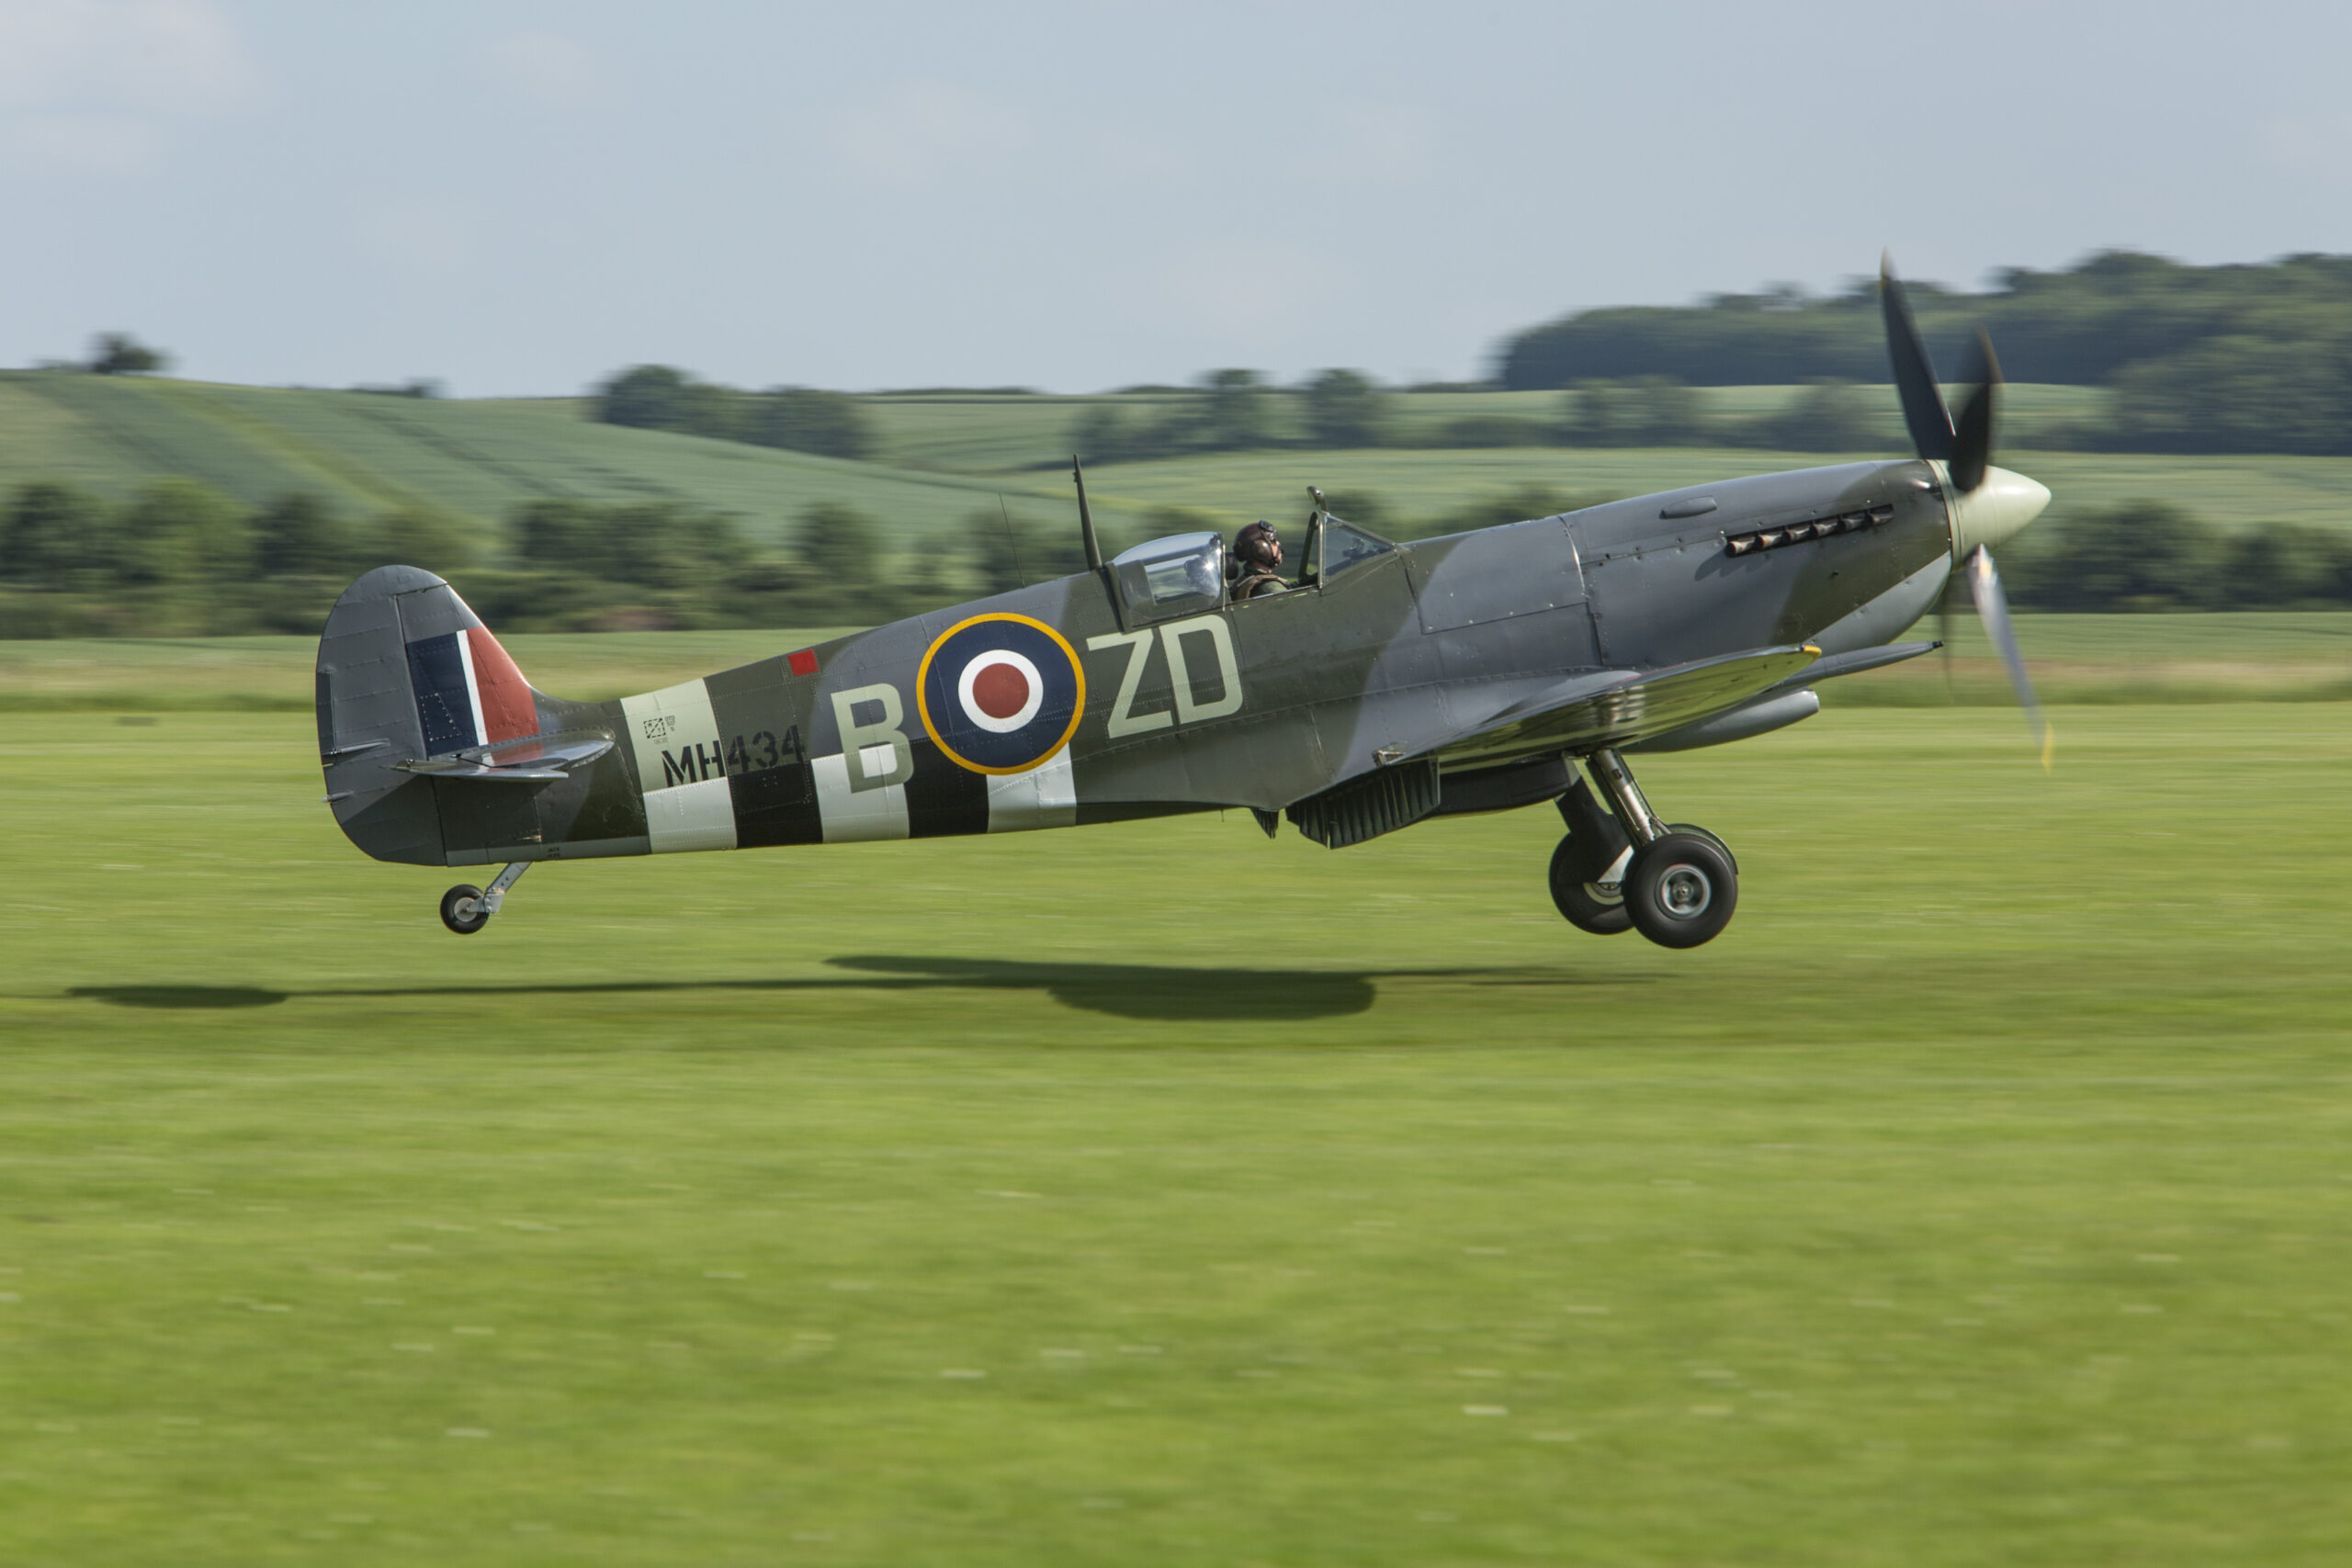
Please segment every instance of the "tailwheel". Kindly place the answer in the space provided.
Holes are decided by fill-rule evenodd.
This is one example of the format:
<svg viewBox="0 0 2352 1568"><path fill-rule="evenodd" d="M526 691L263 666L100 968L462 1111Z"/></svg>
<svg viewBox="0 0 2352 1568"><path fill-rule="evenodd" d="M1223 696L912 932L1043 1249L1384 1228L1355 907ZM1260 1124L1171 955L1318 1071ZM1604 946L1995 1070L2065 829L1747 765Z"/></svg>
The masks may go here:
<svg viewBox="0 0 2352 1568"><path fill-rule="evenodd" d="M1672 829L1636 850L1623 886L1624 905L1632 924L1652 942L1671 948L1692 948L1711 941L1728 925L1737 904L1737 874L1729 853L1712 835Z"/></svg>
<svg viewBox="0 0 2352 1568"><path fill-rule="evenodd" d="M447 890L440 899L439 911L442 921L452 931L458 934L472 934L481 931L488 923L492 910L484 905L482 889L471 885L459 885Z"/></svg>
<svg viewBox="0 0 2352 1568"><path fill-rule="evenodd" d="M1556 908L1568 921L1581 931L1593 934L1618 934L1633 928L1620 884L1588 879L1588 856L1573 835L1563 839L1551 858L1549 886Z"/></svg>

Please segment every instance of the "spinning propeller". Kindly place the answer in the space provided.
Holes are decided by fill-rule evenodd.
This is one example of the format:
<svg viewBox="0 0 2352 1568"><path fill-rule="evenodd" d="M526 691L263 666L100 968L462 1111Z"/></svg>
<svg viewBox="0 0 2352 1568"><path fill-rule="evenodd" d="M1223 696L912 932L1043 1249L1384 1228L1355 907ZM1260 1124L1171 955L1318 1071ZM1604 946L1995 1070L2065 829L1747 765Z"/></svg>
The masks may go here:
<svg viewBox="0 0 2352 1568"><path fill-rule="evenodd" d="M1973 387L1955 421L1946 403L1890 257L1882 261L1882 294L1890 355L1905 422L1920 457L1941 467L1958 570L1948 583L1938 608L1949 661L1952 607L1962 576L1986 635L2000 653L2047 770L2055 739L2031 686L1990 550L2038 517L2050 500L2048 489L2022 475L1991 466L1996 395L2002 378L1988 338L1980 329L1973 348L1967 379Z"/></svg>

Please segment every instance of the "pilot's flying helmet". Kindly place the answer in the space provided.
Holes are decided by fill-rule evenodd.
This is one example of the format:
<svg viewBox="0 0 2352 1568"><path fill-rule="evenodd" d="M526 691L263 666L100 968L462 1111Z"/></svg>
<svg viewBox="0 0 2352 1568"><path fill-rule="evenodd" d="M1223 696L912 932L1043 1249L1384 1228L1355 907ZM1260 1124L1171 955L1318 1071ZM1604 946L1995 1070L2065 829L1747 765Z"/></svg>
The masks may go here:
<svg viewBox="0 0 2352 1568"><path fill-rule="evenodd" d="M1271 568L1280 564L1281 546L1275 526L1270 522L1261 520L1243 528L1235 536L1234 558L1246 564Z"/></svg>

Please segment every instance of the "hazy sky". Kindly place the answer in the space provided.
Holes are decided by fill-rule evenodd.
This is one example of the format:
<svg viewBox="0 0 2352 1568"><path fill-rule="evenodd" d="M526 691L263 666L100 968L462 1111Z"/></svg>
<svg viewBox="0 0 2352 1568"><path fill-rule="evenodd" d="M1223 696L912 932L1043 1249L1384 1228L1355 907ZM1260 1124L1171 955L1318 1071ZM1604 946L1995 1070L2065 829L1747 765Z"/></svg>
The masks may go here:
<svg viewBox="0 0 2352 1568"><path fill-rule="evenodd" d="M0 366L79 354L94 330L124 327L173 350L185 375L323 385L438 376L461 394L572 391L626 363L659 359L741 385L1027 384L1071 391L1250 365L1287 377L1335 363L1410 378L1482 374L1502 333L1582 306L1672 301L1784 279L1831 288L1892 245L1906 273L1973 286L2001 265L2056 265L2117 244L2214 262L2352 247L2352 6L2337 5L1900 5L859 4L479 0L0 0Z"/></svg>

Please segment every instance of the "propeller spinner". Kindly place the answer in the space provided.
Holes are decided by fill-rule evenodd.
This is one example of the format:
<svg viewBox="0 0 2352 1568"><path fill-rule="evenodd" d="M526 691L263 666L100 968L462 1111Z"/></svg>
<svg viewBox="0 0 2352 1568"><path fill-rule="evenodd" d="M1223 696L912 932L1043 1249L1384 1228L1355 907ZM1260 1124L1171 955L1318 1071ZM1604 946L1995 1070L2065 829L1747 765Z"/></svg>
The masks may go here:
<svg viewBox="0 0 2352 1568"><path fill-rule="evenodd" d="M1990 550L2029 525L2048 505L2052 493L2037 480L1992 465L1996 394L2002 378L1987 334L1977 333L1968 378L1974 386L1955 422L1944 399L1890 256L1882 260L1882 297L1892 366L1907 427L1920 457L1940 468L1955 561L1961 568L1939 606L1947 650L1951 642L1950 616L1960 577L1964 579L1985 633L2000 653L2047 770L2055 739L2031 686Z"/></svg>

